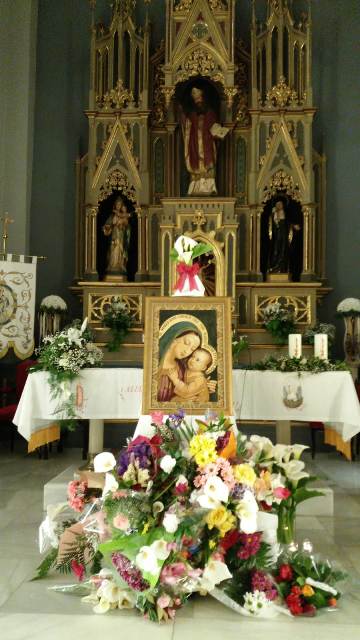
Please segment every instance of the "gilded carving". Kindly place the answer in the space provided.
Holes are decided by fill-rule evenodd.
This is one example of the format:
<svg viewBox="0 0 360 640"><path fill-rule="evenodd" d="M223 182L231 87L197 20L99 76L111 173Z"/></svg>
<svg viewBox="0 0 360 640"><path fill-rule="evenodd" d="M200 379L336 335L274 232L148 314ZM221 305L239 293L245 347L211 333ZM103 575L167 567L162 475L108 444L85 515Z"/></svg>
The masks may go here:
<svg viewBox="0 0 360 640"><path fill-rule="evenodd" d="M255 323L258 325L262 325L264 321L264 310L268 305L278 303L290 308L294 314L294 319L296 324L311 324L312 320L311 313L311 297L308 295L300 296L286 295L280 294L282 295L260 296L255 296Z"/></svg>
<svg viewBox="0 0 360 640"><path fill-rule="evenodd" d="M111 295L91 294L89 296L89 311L88 315L90 324L102 324L102 318L108 307L118 298L118 294ZM129 295L121 293L121 300L126 306L127 310L134 322L138 323L142 322L142 294L133 294Z"/></svg>
<svg viewBox="0 0 360 640"><path fill-rule="evenodd" d="M114 109L121 109L125 107L129 102L133 102L134 98L132 92L125 88L121 79L117 81L116 87L107 92L102 96L96 96L96 103L98 108L104 111L108 111Z"/></svg>
<svg viewBox="0 0 360 640"><path fill-rule="evenodd" d="M294 183L293 177L282 170L280 170L274 173L268 186L264 187L264 202L270 199L277 194L278 191L282 191L297 201L301 201L301 196L299 186Z"/></svg>
<svg viewBox="0 0 360 640"><path fill-rule="evenodd" d="M107 178L104 185L101 187L98 199L98 203L104 200L111 195L113 191L121 191L130 201L135 202L136 200L135 190L133 186L129 184L127 176L122 172L118 169L115 169Z"/></svg>
<svg viewBox="0 0 360 640"><path fill-rule="evenodd" d="M176 75L177 82L182 82L193 76L201 76L210 77L214 82L218 81L224 84L224 75L218 70L218 66L210 52L202 48L199 48L192 51L184 60Z"/></svg>
<svg viewBox="0 0 360 640"><path fill-rule="evenodd" d="M235 87L225 87L224 89L224 93L226 97L227 103L228 108L231 108L233 103L234 98L238 92L238 89Z"/></svg>
<svg viewBox="0 0 360 640"><path fill-rule="evenodd" d="M278 85L273 86L271 90L267 92L266 97L266 106L272 106L280 108L284 108L285 106L289 105L293 106L298 104L298 97L297 92L289 87L286 83L284 76L281 76Z"/></svg>

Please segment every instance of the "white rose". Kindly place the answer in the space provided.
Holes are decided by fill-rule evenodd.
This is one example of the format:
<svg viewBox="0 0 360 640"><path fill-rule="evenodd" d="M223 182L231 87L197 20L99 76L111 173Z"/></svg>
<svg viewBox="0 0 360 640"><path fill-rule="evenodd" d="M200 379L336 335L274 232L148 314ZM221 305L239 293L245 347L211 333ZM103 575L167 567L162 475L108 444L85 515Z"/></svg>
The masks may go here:
<svg viewBox="0 0 360 640"><path fill-rule="evenodd" d="M113 470L116 465L116 460L113 454L109 452L103 452L96 455L94 459L94 471L98 473L99 472L107 472Z"/></svg>
<svg viewBox="0 0 360 640"><path fill-rule="evenodd" d="M178 527L180 521L176 514L170 513L166 513L163 520L163 525L165 529L168 533L175 533Z"/></svg>
<svg viewBox="0 0 360 640"><path fill-rule="evenodd" d="M163 471L168 474L172 471L176 464L176 459L169 455L165 455L161 460L160 462L160 466Z"/></svg>

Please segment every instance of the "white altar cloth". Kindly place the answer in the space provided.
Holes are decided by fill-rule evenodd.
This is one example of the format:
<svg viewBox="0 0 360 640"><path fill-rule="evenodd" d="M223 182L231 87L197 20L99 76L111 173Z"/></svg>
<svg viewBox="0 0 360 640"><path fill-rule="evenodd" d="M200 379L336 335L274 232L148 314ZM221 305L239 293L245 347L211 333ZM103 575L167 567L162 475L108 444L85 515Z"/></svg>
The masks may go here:
<svg viewBox="0 0 360 640"><path fill-rule="evenodd" d="M339 432L345 441L360 431L360 407L350 372L333 372L317 374L302 373L300 377L295 373L268 372L238 369L233 371L233 396L235 418L243 421L272 420L277 421L277 427L287 424L286 431L277 428L277 442L289 442L290 430L290 421L320 421L329 424ZM104 419L119 419L138 420L141 414L143 369L117 368L95 368L82 370L78 380L73 383L73 390L80 384L82 401L77 408L77 414L80 419L90 419L100 429ZM52 399L46 372L38 372L29 375L13 421L19 432L26 440L30 440L31 435L63 415L53 415L59 402ZM289 385L294 388L301 387L303 402L299 408L287 408L283 402L283 389Z"/></svg>

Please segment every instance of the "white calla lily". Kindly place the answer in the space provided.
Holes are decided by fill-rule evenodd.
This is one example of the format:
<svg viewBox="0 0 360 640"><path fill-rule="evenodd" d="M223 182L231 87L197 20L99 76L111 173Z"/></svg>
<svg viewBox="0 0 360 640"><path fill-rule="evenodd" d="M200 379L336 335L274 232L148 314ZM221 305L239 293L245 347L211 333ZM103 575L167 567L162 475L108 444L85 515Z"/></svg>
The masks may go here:
<svg viewBox="0 0 360 640"><path fill-rule="evenodd" d="M296 487L300 479L309 477L308 473L304 471L305 463L300 460L291 460L286 463L279 463L279 466L283 469L286 476L289 481Z"/></svg>
<svg viewBox="0 0 360 640"><path fill-rule="evenodd" d="M136 599L136 597L134 593L128 590L122 589L119 590L118 598L118 602L117 604L119 609L131 609L135 607Z"/></svg>
<svg viewBox="0 0 360 640"><path fill-rule="evenodd" d="M217 501L227 503L229 496L229 488L220 477L216 476L212 476L207 479L203 489L203 493L208 497L213 499Z"/></svg>
<svg viewBox="0 0 360 640"><path fill-rule="evenodd" d="M151 547L156 555L157 558L161 560L166 560L168 557L170 553L167 546L167 541L161 539L152 543Z"/></svg>
<svg viewBox="0 0 360 640"><path fill-rule="evenodd" d="M166 513L163 520L163 525L165 529L168 533L174 533L177 529L180 522L180 521L176 514L172 513Z"/></svg>
<svg viewBox="0 0 360 640"><path fill-rule="evenodd" d="M192 251L198 243L194 240L182 234L175 242L174 247L178 254L179 260L184 262L188 264L191 262L192 255Z"/></svg>
<svg viewBox="0 0 360 640"><path fill-rule="evenodd" d="M239 519L240 523L240 530L248 534L254 533L257 529L257 515L259 508L256 500L252 492L246 490L242 499L238 504L236 508L236 513Z"/></svg>
<svg viewBox="0 0 360 640"><path fill-rule="evenodd" d="M226 564L218 560L210 559L205 568L201 579L200 588L205 591L211 592L217 584L232 577L232 575L229 570Z"/></svg>
<svg viewBox="0 0 360 640"><path fill-rule="evenodd" d="M81 326L81 327L80 331L82 335L83 334L87 326L88 322L88 317L86 317L83 322Z"/></svg>
<svg viewBox="0 0 360 640"><path fill-rule="evenodd" d="M110 602L104 598L100 598L99 602L98 603L93 609L94 612L98 614L103 614L109 611L110 607Z"/></svg>
<svg viewBox="0 0 360 640"><path fill-rule="evenodd" d="M160 462L160 466L163 471L168 474L172 471L176 464L176 459L174 458L170 455L166 455L161 458Z"/></svg>
<svg viewBox="0 0 360 640"><path fill-rule="evenodd" d="M301 456L304 451L305 450L309 448L309 446L307 446L299 444L293 444L291 448L295 460L299 460Z"/></svg>
<svg viewBox="0 0 360 640"><path fill-rule="evenodd" d="M116 491L118 489L119 485L112 473L106 473L105 478L105 482L102 494L102 498L104 498L108 493L112 493Z"/></svg>
<svg viewBox="0 0 360 640"><path fill-rule="evenodd" d="M141 571L152 574L156 574L158 571L158 559L155 553L154 549L151 548L151 546L142 546L140 550L135 559L135 563Z"/></svg>
<svg viewBox="0 0 360 640"><path fill-rule="evenodd" d="M108 472L115 468L116 464L116 460L113 454L109 452L103 452L96 455L93 462L94 466L94 471L98 473L99 472Z"/></svg>

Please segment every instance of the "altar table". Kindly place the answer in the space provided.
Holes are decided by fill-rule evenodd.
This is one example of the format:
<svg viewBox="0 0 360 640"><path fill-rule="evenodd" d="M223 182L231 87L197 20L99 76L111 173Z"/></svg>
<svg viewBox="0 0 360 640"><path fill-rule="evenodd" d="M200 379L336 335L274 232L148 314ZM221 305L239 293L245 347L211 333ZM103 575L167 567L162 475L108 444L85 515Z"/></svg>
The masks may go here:
<svg viewBox="0 0 360 640"><path fill-rule="evenodd" d="M349 440L360 431L360 406L350 372L330 372L317 374L303 373L287 373L238 369L233 371L233 392L234 416L241 421L276 421L276 440L285 444L291 443L291 421L316 422L326 422L341 435L344 441ZM143 373L142 369L122 368L83 369L78 379L71 384L77 398L77 406L76 410L78 419L90 419L89 452L93 454L103 450L103 438L104 420L138 420L141 415ZM46 372L37 372L29 375L13 421L21 435L30 442L35 439L41 441L40 432L49 431L49 424L66 416L54 413L59 402L52 399ZM296 390L300 387L302 402L298 408L290 408L284 404L284 388ZM52 436L48 442L57 438Z"/></svg>

